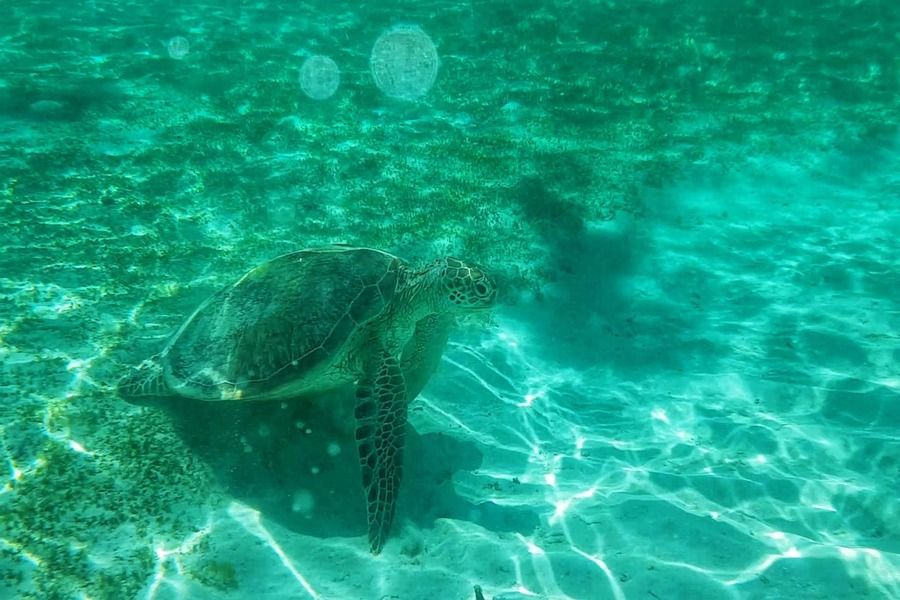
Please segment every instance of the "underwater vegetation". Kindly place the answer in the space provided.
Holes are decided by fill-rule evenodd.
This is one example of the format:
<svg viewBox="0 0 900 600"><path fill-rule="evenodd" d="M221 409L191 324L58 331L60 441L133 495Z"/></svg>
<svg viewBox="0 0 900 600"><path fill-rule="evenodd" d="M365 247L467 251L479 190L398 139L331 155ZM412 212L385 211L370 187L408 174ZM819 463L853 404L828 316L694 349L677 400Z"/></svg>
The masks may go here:
<svg viewBox="0 0 900 600"><path fill-rule="evenodd" d="M308 516L344 492L340 433L298 411L205 418L223 429L222 440L197 430L195 415L176 424L165 411L129 406L112 394L124 366L159 349L191 307L253 265L295 249L339 242L389 249L415 261L438 255L464 256L496 273L504 305L535 315L530 339L509 322L493 339L454 346L446 377L413 409L417 451L440 466L405 478L426 482L410 494L409 520L436 533L425 539L405 528L392 559L412 590L429 586L468 598L477 582L491 598L501 579L508 594L546 584L544 563L561 555L565 573L580 573L578 560L600 574L576 584L560 575L560 596L660 587L653 574L672 574L695 519L711 519L700 498L716 500L714 530L691 547L725 548L666 597L693 590L763 597L775 576L736 564L786 564L799 551L830 561L817 530L854 558L846 579L875 598L897 591L895 505L885 483L898 481L897 442L885 433L900 420L895 402L871 401L872 389L895 395L897 352L895 256L898 183L892 155L900 119L900 12L893 1L729 2L524 0L504 2L159 3L15 1L0 16L0 444L7 479L0 492L0 596L33 600L168 597L178 581L213 598L261 590L269 563L285 575L277 590L327 598L286 557L304 557L367 578L371 567L330 537L358 537L356 507L320 524ZM759 457L783 449L811 469L839 463L815 454L819 438L792 422L766 420L783 438L760 425L752 393L728 380L712 393L702 383L715 368L797 387L765 388L768 413L836 420L854 433L831 448L847 462L820 478L803 469L762 477ZM600 567L592 537L581 554L553 553L566 537L550 527L533 541L534 509L550 485L549 520L558 525L569 506L612 506L597 519L619 553L675 550L664 561ZM748 210L747 200L779 174L759 157L810 181L867 190L873 232L853 238L843 228L864 222L829 208L819 220L790 219L817 201L786 187ZM681 390L707 423L699 435L682 428L677 411L639 412L647 397L679 397L662 375L638 390L641 369L697 376ZM754 187L708 185L727 197L713 208L689 204L672 209L659 199L702 171L752 179ZM697 261L648 257L661 213L675 245L757 275L758 279L714 279ZM802 522L753 508L767 493L787 504L825 505L826 488L834 510ZM802 598L820 578L795 568L777 590ZM667 432L666 448L618 439L634 425ZM397 48L411 48L427 69L393 80ZM488 425L510 415L512 426L487 434L451 409L458 400ZM556 344L563 367L545 380L533 353ZM692 453L703 443L725 475L693 484L706 465ZM742 339L774 305L765 349ZM634 483L658 493L644 504L615 495ZM653 273L625 293L616 286L641 265ZM345 591L360 583L328 572L320 585ZM296 450L319 442L322 450L299 467ZM772 291L780 277L791 277L791 303ZM609 368L610 380L571 374L581 368ZM532 405L543 411L539 427L519 415ZM859 293L860 305L814 303ZM229 544L236 539L258 550L251 560ZM726 391L748 401L738 410L724 406ZM862 157L835 170L832 153ZM573 472L583 479L569 489L556 485ZM780 225L756 230L751 224L766 217ZM648 523L625 535L616 523ZM522 550L515 569L502 552ZM650 513L665 515L665 528L646 520ZM865 367L879 375L840 378ZM847 275L842 256L863 275ZM605 488L587 485L601 472ZM862 532L852 548L845 532ZM736 256L747 247L771 252Z"/></svg>

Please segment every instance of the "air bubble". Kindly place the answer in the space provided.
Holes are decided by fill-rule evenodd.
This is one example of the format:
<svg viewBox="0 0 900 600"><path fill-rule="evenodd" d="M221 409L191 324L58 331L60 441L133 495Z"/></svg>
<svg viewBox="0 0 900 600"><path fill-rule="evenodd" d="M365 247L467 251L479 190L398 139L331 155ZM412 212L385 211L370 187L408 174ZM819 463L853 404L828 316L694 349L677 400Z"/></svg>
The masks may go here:
<svg viewBox="0 0 900 600"><path fill-rule="evenodd" d="M292 499L292 507L293 512L304 513L308 513L312 511L315 505L315 501L312 495L309 491L301 489L295 493Z"/></svg>
<svg viewBox="0 0 900 600"><path fill-rule="evenodd" d="M180 60L186 57L189 52L190 48L189 42L185 37L177 36L170 39L167 43L167 50L170 57L176 60Z"/></svg>
<svg viewBox="0 0 900 600"><path fill-rule="evenodd" d="M375 41L370 58L370 69L376 85L382 92L390 97L407 100L415 100L422 97L431 89L437 76L438 64L438 57L436 49L430 37L418 26L404 25L390 28Z"/></svg>
<svg viewBox="0 0 900 600"><path fill-rule="evenodd" d="M332 96L340 85L340 73L337 65L330 57L319 55L308 58L301 67L299 79L302 91L309 97L316 100L323 100Z"/></svg>

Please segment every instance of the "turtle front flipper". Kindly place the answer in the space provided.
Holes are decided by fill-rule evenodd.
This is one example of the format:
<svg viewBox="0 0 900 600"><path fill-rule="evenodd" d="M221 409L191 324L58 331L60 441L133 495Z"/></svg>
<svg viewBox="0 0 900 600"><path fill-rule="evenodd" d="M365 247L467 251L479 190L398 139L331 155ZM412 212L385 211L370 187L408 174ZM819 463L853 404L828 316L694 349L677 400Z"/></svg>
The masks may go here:
<svg viewBox="0 0 900 600"><path fill-rule="evenodd" d="M360 381L356 391L356 436L367 508L368 537L372 554L379 554L389 534L395 512L402 472L404 438L407 415L406 384L398 360L383 351L372 363L364 377Z"/></svg>
<svg viewBox="0 0 900 600"><path fill-rule="evenodd" d="M117 392L123 398L128 400L145 397L162 397L171 395L171 391L164 379L163 366L154 357L142 362L138 367L134 368L117 382Z"/></svg>
<svg viewBox="0 0 900 600"><path fill-rule="evenodd" d="M447 314L432 313L420 320L417 324L413 335L405 346L401 358L401 365L406 381L408 402L415 400L437 368L439 364L453 325L453 318Z"/></svg>

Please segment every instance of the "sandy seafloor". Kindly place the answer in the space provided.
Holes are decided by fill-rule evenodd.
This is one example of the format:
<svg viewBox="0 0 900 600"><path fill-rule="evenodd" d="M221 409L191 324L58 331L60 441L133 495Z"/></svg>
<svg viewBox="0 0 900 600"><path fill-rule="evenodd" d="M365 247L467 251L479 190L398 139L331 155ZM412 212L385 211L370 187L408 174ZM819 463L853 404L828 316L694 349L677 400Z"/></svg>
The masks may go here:
<svg viewBox="0 0 900 600"><path fill-rule="evenodd" d="M896 11L887 3L826 2L814 19L798 7L742 3L729 11L698 5L524 2L518 12L485 3L397 3L357 11L352 3L131 6L98 2L69 12L48 2L23 2L3 9L0 84L0 445L7 479L0 493L0 599L469 599L480 584L487 599L900 599L900 153ZM450 251L491 268L505 290L492 327L460 330L430 385L411 407L405 477L393 536L379 557L368 554L348 409L338 404L179 404L169 409L128 405L115 397L113 383L127 366L158 350L198 302L257 263L293 249L336 241L383 247L417 261ZM418 103L385 100L366 77L366 52L379 32L398 22L417 22L434 37L442 62L435 88ZM299 64L312 53L327 53L348 68L336 97L319 102L304 98L296 85ZM191 52L179 61L166 55L166 41L176 34L191 40Z"/></svg>

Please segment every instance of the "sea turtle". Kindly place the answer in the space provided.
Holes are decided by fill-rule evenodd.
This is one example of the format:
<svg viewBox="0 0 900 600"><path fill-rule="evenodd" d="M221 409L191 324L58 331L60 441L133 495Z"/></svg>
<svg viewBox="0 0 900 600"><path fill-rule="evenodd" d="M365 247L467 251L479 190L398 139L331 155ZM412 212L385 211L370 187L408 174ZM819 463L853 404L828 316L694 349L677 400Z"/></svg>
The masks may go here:
<svg viewBox="0 0 900 600"><path fill-rule="evenodd" d="M341 387L355 387L355 432L367 508L368 536L371 552L379 554L387 538L394 515L400 479L408 403L418 395L437 366L449 333L459 315L491 308L498 294L494 281L480 269L455 258L441 258L419 269L386 252L369 248L336 245L296 251L263 263L201 304L172 337L162 352L144 361L118 382L119 395L127 399L149 396L179 396L209 401L232 400L307 399Z"/></svg>

